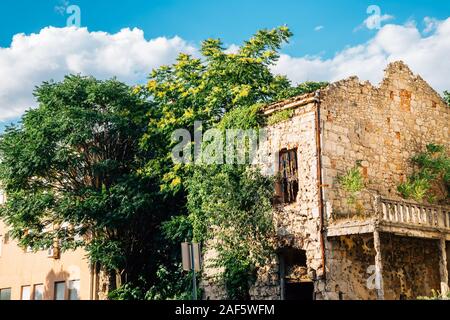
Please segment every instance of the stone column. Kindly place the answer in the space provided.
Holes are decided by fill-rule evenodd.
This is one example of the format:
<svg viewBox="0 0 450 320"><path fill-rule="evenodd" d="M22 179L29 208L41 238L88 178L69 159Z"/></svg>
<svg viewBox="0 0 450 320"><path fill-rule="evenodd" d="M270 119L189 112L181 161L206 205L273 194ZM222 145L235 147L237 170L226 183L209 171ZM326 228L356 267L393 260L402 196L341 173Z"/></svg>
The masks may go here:
<svg viewBox="0 0 450 320"><path fill-rule="evenodd" d="M449 293L449 288L448 284L449 278L447 266L446 242L446 238L441 238L440 241L439 245L440 251L440 259L439 268L440 272L441 292L443 296L445 296Z"/></svg>
<svg viewBox="0 0 450 320"><path fill-rule="evenodd" d="M383 268L382 260L381 243L379 231L376 228L373 233L374 237L374 248L376 253L375 258L375 281L377 297L377 300L384 300L384 288L382 272Z"/></svg>

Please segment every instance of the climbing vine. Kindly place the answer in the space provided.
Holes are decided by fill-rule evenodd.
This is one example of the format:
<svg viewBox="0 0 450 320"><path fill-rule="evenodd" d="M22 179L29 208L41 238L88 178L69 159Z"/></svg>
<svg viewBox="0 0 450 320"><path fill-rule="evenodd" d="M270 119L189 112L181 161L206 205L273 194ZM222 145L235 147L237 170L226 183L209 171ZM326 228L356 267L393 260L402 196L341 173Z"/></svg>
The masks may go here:
<svg viewBox="0 0 450 320"><path fill-rule="evenodd" d="M190 213L189 218L193 227L193 236L194 240L206 243L209 250L214 250L217 254L215 258L210 261L212 267L219 268L223 271L215 275L216 281L225 287L229 299L249 299L249 288L256 279L257 266L266 263L274 251L270 241L274 235L274 230L271 213L272 211L271 200L273 193L273 178L262 175L258 169L247 164L225 164L223 165L209 165L195 166L192 177L188 180L188 208ZM243 129L258 128L263 121L258 104L234 109L228 113L216 127L225 135L225 130L237 128ZM245 143L235 147L244 148L250 147Z"/></svg>

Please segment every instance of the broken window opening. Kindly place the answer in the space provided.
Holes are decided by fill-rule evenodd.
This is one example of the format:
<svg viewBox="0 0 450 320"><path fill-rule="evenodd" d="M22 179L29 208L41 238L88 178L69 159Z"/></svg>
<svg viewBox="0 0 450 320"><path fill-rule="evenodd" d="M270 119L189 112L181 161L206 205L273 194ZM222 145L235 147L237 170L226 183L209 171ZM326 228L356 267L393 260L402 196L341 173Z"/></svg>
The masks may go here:
<svg viewBox="0 0 450 320"><path fill-rule="evenodd" d="M275 202L278 203L290 204L296 201L297 196L299 188L298 181L298 168L297 153L297 149L292 149L290 150L284 149L279 152L279 172L277 182L275 188L276 197Z"/></svg>

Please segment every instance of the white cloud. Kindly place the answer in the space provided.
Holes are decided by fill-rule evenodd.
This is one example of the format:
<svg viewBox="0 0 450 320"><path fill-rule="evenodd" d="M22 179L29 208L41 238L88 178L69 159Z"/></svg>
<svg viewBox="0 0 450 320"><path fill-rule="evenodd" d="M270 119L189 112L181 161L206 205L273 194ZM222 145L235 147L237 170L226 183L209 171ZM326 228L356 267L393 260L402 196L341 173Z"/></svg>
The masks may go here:
<svg viewBox="0 0 450 320"><path fill-rule="evenodd" d="M124 29L117 33L111 34L104 32L90 32L85 28L60 28L48 27L43 29L37 34L26 35L18 34L14 36L10 47L0 49L0 121L14 118L21 115L25 110L35 105L32 93L34 87L44 81L52 79L56 81L61 80L67 73L79 73L85 75L91 75L103 79L117 76L119 80L132 84L144 81L153 68L173 62L179 52L196 54L198 50L179 37L168 38L162 37L149 40L145 40L143 31L138 29Z"/></svg>
<svg viewBox="0 0 450 320"><path fill-rule="evenodd" d="M325 26L320 25L318 27L317 25L314 29L314 31L319 31L325 28L323 27Z"/></svg>
<svg viewBox="0 0 450 320"><path fill-rule="evenodd" d="M86 29L48 27L35 34L27 35L19 34L14 37L10 47L0 49L0 121L18 117L27 109L36 105L32 93L35 86L50 79L61 80L67 73L79 73L104 79L117 76L119 80L132 84L143 82L153 68L173 62L179 52L186 52L194 55L198 55L198 49L179 37L169 38L162 37L149 40L145 40L143 31L136 29L124 29L114 34L103 32L90 32ZM390 24L383 26L367 43L347 48L326 59L319 56L304 56L298 57L282 54L279 61L273 68L274 73L285 74L295 83L311 80L320 81L335 81L355 74L363 80L369 80L376 84L383 77L383 70L390 61L403 60L433 86L439 92L450 89L448 54L450 50L450 18L443 21L433 21L433 28L423 35L415 24L396 25ZM236 52L237 46L231 44L226 52Z"/></svg>
<svg viewBox="0 0 450 320"><path fill-rule="evenodd" d="M280 74L286 74L293 82L298 83L309 80L334 81L342 79L352 75L357 75L363 80L369 80L373 83L378 83L382 78L384 69L389 62L400 60L405 61L415 73L418 73L436 89L440 92L450 89L450 63L448 63L448 55L450 51L450 18L444 21L440 21L433 32L425 36L421 35L420 31L413 24L403 25L386 25L380 29L374 37L366 43L345 49L329 59L324 59L320 57L294 57L283 54L276 66L272 67L274 72Z"/></svg>

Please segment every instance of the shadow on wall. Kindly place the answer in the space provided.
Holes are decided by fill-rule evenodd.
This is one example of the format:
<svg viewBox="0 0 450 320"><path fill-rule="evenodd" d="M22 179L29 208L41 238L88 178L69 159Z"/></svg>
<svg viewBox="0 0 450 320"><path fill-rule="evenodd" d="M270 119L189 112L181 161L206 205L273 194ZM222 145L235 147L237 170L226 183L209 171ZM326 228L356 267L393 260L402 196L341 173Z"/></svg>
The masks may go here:
<svg viewBox="0 0 450 320"><path fill-rule="evenodd" d="M67 300L67 280L71 274L64 270L56 272L52 269L47 275L45 280L44 289L44 295L43 300Z"/></svg>

